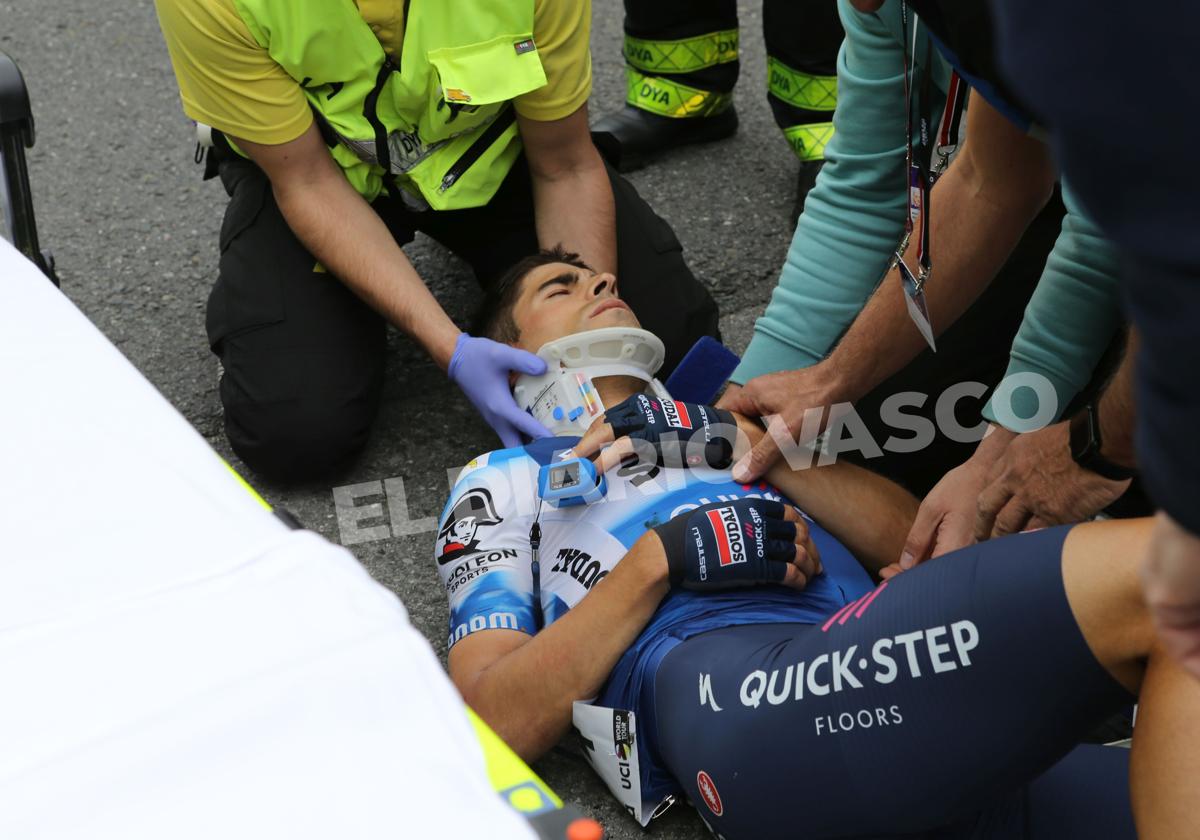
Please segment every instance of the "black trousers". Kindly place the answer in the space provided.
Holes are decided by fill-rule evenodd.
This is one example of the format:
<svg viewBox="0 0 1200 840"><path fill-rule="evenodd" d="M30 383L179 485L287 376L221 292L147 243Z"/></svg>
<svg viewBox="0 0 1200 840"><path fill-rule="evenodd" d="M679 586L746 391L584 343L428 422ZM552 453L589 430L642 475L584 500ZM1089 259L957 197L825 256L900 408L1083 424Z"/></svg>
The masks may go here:
<svg viewBox="0 0 1200 840"><path fill-rule="evenodd" d="M322 477L346 466L365 445L379 404L385 365L385 320L332 275L318 269L316 260L292 232L276 204L267 177L254 163L227 154L218 160L218 173L230 198L220 235L219 275L208 299L207 328L210 345L224 366L220 384L226 432L234 450L254 471L274 480L294 481ZM668 355L661 376L665 377L698 338L718 335L718 309L707 289L690 272L674 232L620 175L609 169L615 201L619 275L622 295L645 327L663 339ZM468 262L483 287L514 263L538 249L528 168L522 157L487 206L465 210L414 212L393 199L381 198L373 206L401 246L410 242L420 230Z"/></svg>

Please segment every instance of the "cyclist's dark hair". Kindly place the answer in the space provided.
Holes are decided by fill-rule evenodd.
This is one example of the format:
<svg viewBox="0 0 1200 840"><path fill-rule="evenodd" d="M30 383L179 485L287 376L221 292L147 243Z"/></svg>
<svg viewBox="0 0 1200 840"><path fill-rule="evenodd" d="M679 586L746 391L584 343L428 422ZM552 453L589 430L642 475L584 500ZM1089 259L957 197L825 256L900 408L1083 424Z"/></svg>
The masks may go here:
<svg viewBox="0 0 1200 840"><path fill-rule="evenodd" d="M512 315L513 308L519 296L523 280L532 270L545 265L560 263L583 269L591 270L578 254L567 251L560 244L540 251L524 258L512 266L485 291L485 296L473 319L470 332L503 343L514 343L519 340L520 334Z"/></svg>

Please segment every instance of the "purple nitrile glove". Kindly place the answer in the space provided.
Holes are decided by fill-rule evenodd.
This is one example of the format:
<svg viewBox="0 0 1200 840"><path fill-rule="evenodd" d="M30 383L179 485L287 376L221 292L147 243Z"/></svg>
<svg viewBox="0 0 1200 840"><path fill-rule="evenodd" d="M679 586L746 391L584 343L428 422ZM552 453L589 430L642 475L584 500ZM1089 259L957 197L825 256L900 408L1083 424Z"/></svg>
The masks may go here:
<svg viewBox="0 0 1200 840"><path fill-rule="evenodd" d="M509 375L511 371L538 376L546 371L546 362L534 354L481 337L474 337L462 332L457 339L456 346L448 367L448 377L456 383L500 438L505 448L521 446L521 433L533 439L551 436L550 432L538 421L516 404L509 387Z"/></svg>

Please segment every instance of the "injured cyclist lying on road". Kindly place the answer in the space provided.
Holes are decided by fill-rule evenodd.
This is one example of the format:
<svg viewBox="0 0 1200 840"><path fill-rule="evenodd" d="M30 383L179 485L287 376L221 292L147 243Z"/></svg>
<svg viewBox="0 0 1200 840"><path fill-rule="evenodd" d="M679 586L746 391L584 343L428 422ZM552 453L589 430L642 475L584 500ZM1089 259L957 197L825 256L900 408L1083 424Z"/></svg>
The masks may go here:
<svg viewBox="0 0 1200 840"><path fill-rule="evenodd" d="M739 485L728 476L737 431L761 435L753 423L712 407L673 401L653 377L662 348L620 300L614 276L595 273L573 256L554 250L523 260L490 291L481 327L489 337L543 354L552 369L542 377L519 377L514 395L558 436L480 456L462 471L442 516L434 553L450 604L449 672L468 703L527 760L548 751L576 724L590 763L642 825L677 796L686 796L715 834L730 840L804 837L1097 838L1196 836L1196 819L1187 806L1200 760L1200 688L1159 651L1134 570L1150 535L1149 521L1102 522L1042 530L975 545L899 573L887 566L898 556L918 504L904 489L846 462L793 471L781 463L762 485ZM1132 750L1080 743L1096 725L1140 701Z"/></svg>

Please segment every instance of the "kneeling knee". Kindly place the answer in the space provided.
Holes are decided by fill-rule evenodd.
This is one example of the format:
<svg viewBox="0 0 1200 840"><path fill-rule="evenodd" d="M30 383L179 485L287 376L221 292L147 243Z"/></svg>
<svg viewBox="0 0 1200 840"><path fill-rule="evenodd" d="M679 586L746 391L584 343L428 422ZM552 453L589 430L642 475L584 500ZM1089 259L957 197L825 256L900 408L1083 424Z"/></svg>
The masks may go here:
<svg viewBox="0 0 1200 840"><path fill-rule="evenodd" d="M346 407L281 403L276 405L227 406L225 424L228 437L235 452L255 472L273 481L296 482L325 478L344 470L351 465L366 444L374 412L358 411Z"/></svg>

